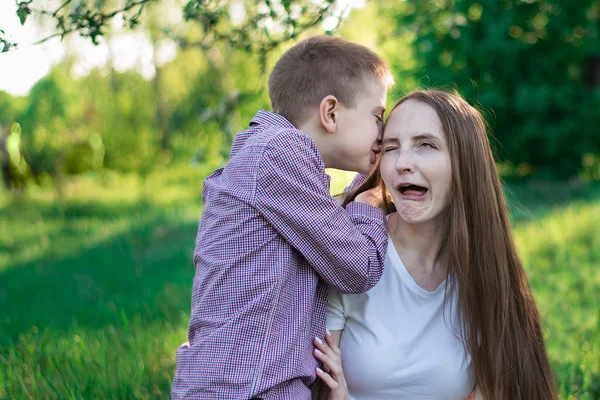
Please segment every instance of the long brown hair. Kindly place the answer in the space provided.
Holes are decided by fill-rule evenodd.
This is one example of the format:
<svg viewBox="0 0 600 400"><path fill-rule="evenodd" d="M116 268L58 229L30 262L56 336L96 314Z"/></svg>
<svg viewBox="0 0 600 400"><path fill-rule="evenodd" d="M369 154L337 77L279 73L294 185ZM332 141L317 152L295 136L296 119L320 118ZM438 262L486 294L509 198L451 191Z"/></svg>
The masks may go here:
<svg viewBox="0 0 600 400"><path fill-rule="evenodd" d="M446 135L452 164L452 182L444 229L446 233L442 249L448 260L448 292L457 290L461 333L474 365L477 384L486 400L550 400L558 398L544 344L540 317L526 275L515 248L502 188L482 116L459 95L435 90L414 91L403 97L391 111L409 99L426 103L436 111ZM378 167L364 183L344 196L344 205L353 200L357 194L378 185L385 191ZM392 212L393 206L388 203L388 210Z"/></svg>

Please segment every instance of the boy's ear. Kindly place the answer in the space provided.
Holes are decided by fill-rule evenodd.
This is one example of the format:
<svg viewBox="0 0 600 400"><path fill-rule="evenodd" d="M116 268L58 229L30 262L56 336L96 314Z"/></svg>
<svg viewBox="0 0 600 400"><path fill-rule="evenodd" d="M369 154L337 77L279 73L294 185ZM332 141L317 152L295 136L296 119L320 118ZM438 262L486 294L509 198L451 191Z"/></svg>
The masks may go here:
<svg viewBox="0 0 600 400"><path fill-rule="evenodd" d="M323 126L328 133L334 133L336 132L339 113L340 104L336 97L331 95L327 95L321 102L319 108L320 121Z"/></svg>

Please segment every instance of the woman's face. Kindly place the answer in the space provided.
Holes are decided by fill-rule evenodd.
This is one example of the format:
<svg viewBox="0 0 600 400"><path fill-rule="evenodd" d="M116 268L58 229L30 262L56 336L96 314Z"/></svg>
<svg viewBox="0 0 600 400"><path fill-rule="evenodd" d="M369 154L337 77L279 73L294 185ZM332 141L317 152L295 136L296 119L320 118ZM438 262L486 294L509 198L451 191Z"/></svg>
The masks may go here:
<svg viewBox="0 0 600 400"><path fill-rule="evenodd" d="M425 103L414 100L407 100L393 111L386 122L382 145L382 157L380 166L382 178L391 195L399 216L408 223L420 223L441 219L448 203L452 179L451 164L446 136L442 129L441 122L435 110Z"/></svg>

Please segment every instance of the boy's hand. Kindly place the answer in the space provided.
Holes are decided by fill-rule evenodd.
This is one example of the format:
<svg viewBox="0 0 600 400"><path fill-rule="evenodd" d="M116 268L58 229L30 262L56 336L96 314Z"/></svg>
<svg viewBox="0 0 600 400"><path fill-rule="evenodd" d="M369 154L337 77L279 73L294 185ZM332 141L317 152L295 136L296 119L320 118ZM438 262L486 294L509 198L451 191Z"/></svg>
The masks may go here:
<svg viewBox="0 0 600 400"><path fill-rule="evenodd" d="M323 363L325 371L317 368L317 376L329 387L329 400L348 400L348 391L342 368L341 357L341 352L338 346L332 339L331 333L327 331L324 342L315 337L314 342L316 348L314 352L314 356Z"/></svg>
<svg viewBox="0 0 600 400"><path fill-rule="evenodd" d="M380 187L376 187L368 190L357 195L354 201L367 204L372 206L378 208L385 210L385 205L383 200L382 191Z"/></svg>

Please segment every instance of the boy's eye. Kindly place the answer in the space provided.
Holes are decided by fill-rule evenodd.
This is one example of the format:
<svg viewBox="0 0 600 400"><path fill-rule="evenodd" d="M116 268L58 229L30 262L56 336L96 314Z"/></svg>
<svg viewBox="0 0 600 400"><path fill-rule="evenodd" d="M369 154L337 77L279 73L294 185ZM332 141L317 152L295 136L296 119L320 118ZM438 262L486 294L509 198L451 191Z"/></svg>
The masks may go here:
<svg viewBox="0 0 600 400"><path fill-rule="evenodd" d="M383 151L386 152L390 152L395 150L399 147L395 146L389 146L385 147Z"/></svg>
<svg viewBox="0 0 600 400"><path fill-rule="evenodd" d="M378 122L383 122L383 116L381 115L376 115L376 118Z"/></svg>

